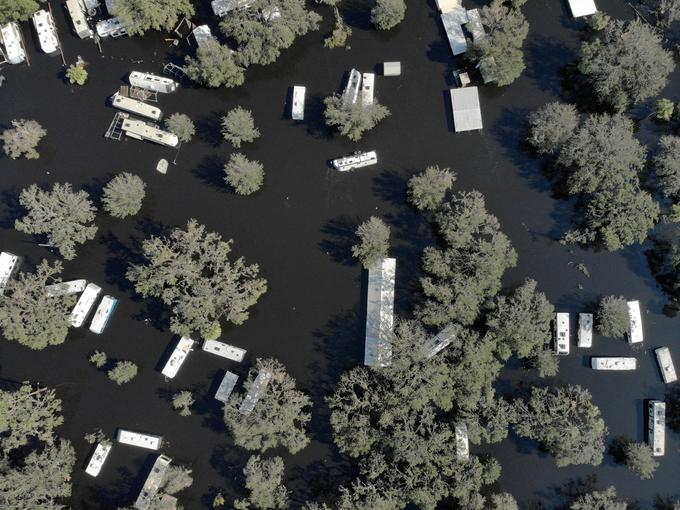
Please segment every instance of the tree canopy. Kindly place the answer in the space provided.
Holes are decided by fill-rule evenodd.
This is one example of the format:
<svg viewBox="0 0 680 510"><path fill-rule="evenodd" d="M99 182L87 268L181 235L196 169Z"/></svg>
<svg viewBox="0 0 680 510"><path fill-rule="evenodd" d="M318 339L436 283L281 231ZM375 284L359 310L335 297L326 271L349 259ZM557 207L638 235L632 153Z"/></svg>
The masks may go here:
<svg viewBox="0 0 680 510"><path fill-rule="evenodd" d="M434 211L441 205L447 193L451 188L456 179L456 173L447 168L440 168L436 164L428 167L422 172L411 177L408 182L408 199L411 204L419 210L424 211Z"/></svg>
<svg viewBox="0 0 680 510"><path fill-rule="evenodd" d="M224 166L225 178L225 182L234 188L236 193L242 195L249 195L254 193L262 187L264 179L264 172L263 165L258 161L254 160L250 160L244 155L240 153L232 153L229 160Z"/></svg>
<svg viewBox="0 0 680 510"><path fill-rule="evenodd" d="M325 121L328 126L337 128L341 134L356 142L362 138L365 132L371 130L381 121L390 115L389 109L379 103L376 98L371 104L364 104L359 100L353 103L345 104L342 97L338 95L332 95L324 99L325 108L324 113Z"/></svg>
<svg viewBox="0 0 680 510"><path fill-rule="evenodd" d="M379 30L388 30L393 28L403 21L406 10L406 5L404 0L377 0L375 5L371 11L371 21Z"/></svg>
<svg viewBox="0 0 680 510"><path fill-rule="evenodd" d="M165 126L170 132L176 135L181 142L188 143L194 136L196 131L195 126L190 117L185 114L179 113L174 113L165 120Z"/></svg>
<svg viewBox="0 0 680 510"><path fill-rule="evenodd" d="M29 159L35 159L39 158L39 154L36 148L40 141L48 132L35 120L16 119L11 121L12 128L6 129L0 134L0 139L3 143L4 153L12 159L16 159L23 156Z"/></svg>
<svg viewBox="0 0 680 510"><path fill-rule="evenodd" d="M580 116L574 105L557 102L552 102L544 105L529 115L529 136L527 142L540 154L557 154L573 135L580 123Z"/></svg>
<svg viewBox="0 0 680 510"><path fill-rule="evenodd" d="M680 197L680 137L672 135L663 135L659 140L659 146L653 160L654 167L657 181L657 185L660 190L666 197L670 197L677 201Z"/></svg>
<svg viewBox="0 0 680 510"><path fill-rule="evenodd" d="M618 500L616 498L616 490L612 485L603 491L594 491L580 495L570 504L569 509L572 510L626 510L628 506L624 501Z"/></svg>
<svg viewBox="0 0 680 510"><path fill-rule="evenodd" d="M237 106L229 111L226 116L223 116L221 121L223 138L228 141L236 148L240 148L241 144L245 142L252 142L260 137L260 132L256 127L253 119L252 112L241 107Z"/></svg>
<svg viewBox="0 0 680 510"><path fill-rule="evenodd" d="M283 483L284 467L283 459L279 457L262 458L258 455L253 455L249 459L243 471L246 478L245 486L250 492L248 498L236 500L233 506L238 510L248 510L252 509L263 510L286 510L289 506L289 492Z"/></svg>
<svg viewBox="0 0 680 510"><path fill-rule="evenodd" d="M597 312L596 319L597 328L600 334L614 338L623 338L628 333L630 325L630 320L627 307L627 301L623 296L604 296L600 301Z"/></svg>
<svg viewBox="0 0 680 510"><path fill-rule="evenodd" d="M356 235L360 242L352 247L352 255L360 260L364 268L368 268L387 255L389 247L390 228L378 217L372 216L357 228Z"/></svg>
<svg viewBox="0 0 680 510"><path fill-rule="evenodd" d="M121 18L122 23L126 26L128 33L132 35L143 35L147 30L168 31L173 30L183 17L191 17L195 12L191 0L116 0L111 14Z"/></svg>
<svg viewBox="0 0 680 510"><path fill-rule="evenodd" d="M103 190L102 204L104 209L113 217L122 218L136 214L140 211L143 200L146 194L146 184L139 176L125 172L122 172L109 181Z"/></svg>
<svg viewBox="0 0 680 510"><path fill-rule="evenodd" d="M39 4L34 0L0 0L0 24L4 25L9 22L18 21L24 21L29 19L39 8Z"/></svg>
<svg viewBox="0 0 680 510"><path fill-rule="evenodd" d="M199 47L196 52L196 58L187 56L185 59L185 71L188 77L195 82L205 86L214 88L222 86L230 88L242 85L245 79L244 72L244 68L237 64L234 59L233 53L228 47L221 44L215 40L208 40Z"/></svg>

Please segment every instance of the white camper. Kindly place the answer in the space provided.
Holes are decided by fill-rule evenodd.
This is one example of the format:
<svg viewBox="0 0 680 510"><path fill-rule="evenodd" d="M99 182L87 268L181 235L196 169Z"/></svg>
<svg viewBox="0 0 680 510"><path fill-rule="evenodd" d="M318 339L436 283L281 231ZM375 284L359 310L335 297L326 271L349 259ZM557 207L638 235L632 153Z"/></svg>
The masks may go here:
<svg viewBox="0 0 680 510"><path fill-rule="evenodd" d="M652 400L648 404L648 434L647 441L653 452L653 456L663 456L665 452L665 415L666 405L664 401Z"/></svg>
<svg viewBox="0 0 680 510"><path fill-rule="evenodd" d="M588 348L592 347L593 323L593 314L589 313L579 313L578 347L583 348Z"/></svg>
<svg viewBox="0 0 680 510"><path fill-rule="evenodd" d="M3 292L14 272L18 267L19 261L19 257L15 255L8 252L0 252L0 294Z"/></svg>
<svg viewBox="0 0 680 510"><path fill-rule="evenodd" d="M568 355L570 351L570 336L569 313L557 313L555 321L555 335L554 344L556 355Z"/></svg>
<svg viewBox="0 0 680 510"><path fill-rule="evenodd" d="M89 283L77 302L71 314L70 319L73 327L79 327L83 324L90 312L98 296L101 291L101 287L93 283Z"/></svg>
<svg viewBox="0 0 680 510"><path fill-rule="evenodd" d="M225 343L214 340L204 340L202 350L234 361L241 362L246 354L246 350L241 348L235 347Z"/></svg>
<svg viewBox="0 0 680 510"><path fill-rule="evenodd" d="M162 130L156 125L139 120L128 118L124 118L121 128L127 136L139 140L152 142L169 147L177 147L179 140L175 134Z"/></svg>
<svg viewBox="0 0 680 510"><path fill-rule="evenodd" d="M5 48L5 55L9 64L19 64L25 61L26 55L19 26L16 22L10 22L0 27L0 38Z"/></svg>
<svg viewBox="0 0 680 510"><path fill-rule="evenodd" d="M54 21L50 12L45 10L38 10L33 15L32 20L37 33L40 46L43 52L50 54L56 54L59 50L59 45L57 37L56 27Z"/></svg>
<svg viewBox="0 0 680 510"><path fill-rule="evenodd" d="M88 24L86 14L86 7L82 0L66 0L66 7L70 15L75 33L82 39L87 39L93 37L94 32Z"/></svg>
<svg viewBox="0 0 680 510"><path fill-rule="evenodd" d="M91 476L96 477L100 472L102 467L112 448L112 444L105 442L101 442L97 444L97 445L91 457L85 470L85 472Z"/></svg>
<svg viewBox="0 0 680 510"><path fill-rule="evenodd" d="M352 170L358 168L374 165L378 163L378 160L376 151L370 151L366 152L356 152L351 155L335 159L331 161L332 166L339 171L343 172Z"/></svg>
<svg viewBox="0 0 680 510"><path fill-rule="evenodd" d="M120 443L152 450L159 450L162 444L162 436L142 433L124 429L119 429L117 435L117 441Z"/></svg>
<svg viewBox="0 0 680 510"><path fill-rule="evenodd" d="M643 333L641 321L641 315L639 301L636 300L627 302L627 306L630 322L630 326L628 338L630 344L643 342Z"/></svg>
<svg viewBox="0 0 680 510"><path fill-rule="evenodd" d="M124 96L116 92L111 98L112 104L115 108L148 118L155 121L159 121L162 115L162 111L157 107L129 97Z"/></svg>
<svg viewBox="0 0 680 510"><path fill-rule="evenodd" d="M615 371L634 370L637 368L636 358L632 357L591 357L591 367L596 370L611 370Z"/></svg>
<svg viewBox="0 0 680 510"><path fill-rule="evenodd" d="M117 306L119 300L107 294L102 300L94 315L90 325L90 331L97 334L101 334L108 323L110 318Z"/></svg>
<svg viewBox="0 0 680 510"><path fill-rule="evenodd" d="M137 71L132 71L129 76L129 83L133 86L152 91L164 93L170 93L175 91L178 85L175 81L168 78L149 73L145 73Z"/></svg>
<svg viewBox="0 0 680 510"><path fill-rule="evenodd" d="M670 351L668 347L661 347L654 350L662 377L665 383L671 383L677 381L677 377Z"/></svg>
<svg viewBox="0 0 680 510"><path fill-rule="evenodd" d="M306 87L302 86L293 86L293 101L291 109L291 116L293 120L304 120L304 113L305 101Z"/></svg>
<svg viewBox="0 0 680 510"><path fill-rule="evenodd" d="M162 374L169 378L174 378L191 350L195 342L191 339L186 337L181 337L173 352L162 370Z"/></svg>

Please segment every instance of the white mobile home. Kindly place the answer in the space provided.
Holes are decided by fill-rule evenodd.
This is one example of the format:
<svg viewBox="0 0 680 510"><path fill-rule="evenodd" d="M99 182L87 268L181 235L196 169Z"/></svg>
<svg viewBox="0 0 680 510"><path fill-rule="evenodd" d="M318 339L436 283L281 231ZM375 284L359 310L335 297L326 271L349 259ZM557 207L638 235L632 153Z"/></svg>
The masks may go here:
<svg viewBox="0 0 680 510"><path fill-rule="evenodd" d="M369 105L373 104L374 98L374 91L375 73L363 73L362 78L362 83L360 93L360 98L361 104L365 105Z"/></svg>
<svg viewBox="0 0 680 510"><path fill-rule="evenodd" d="M19 64L25 61L26 55L19 26L16 22L10 22L0 27L0 39L5 48L5 55L9 64Z"/></svg>
<svg viewBox="0 0 680 510"><path fill-rule="evenodd" d="M456 457L460 460L465 460L469 459L469 449L468 432L467 425L463 423L454 425L456 446Z"/></svg>
<svg viewBox="0 0 680 510"><path fill-rule="evenodd" d="M85 470L86 473L94 477L98 476L104 463L110 452L112 448L112 444L105 442L101 442L97 444L97 445L91 457Z"/></svg>
<svg viewBox="0 0 680 510"><path fill-rule="evenodd" d="M139 495L134 504L135 509L140 510L145 510L150 507L164 482L169 467L172 461L171 458L161 454L156 460L141 490Z"/></svg>
<svg viewBox="0 0 680 510"><path fill-rule="evenodd" d="M568 0L569 7L573 17L576 18L591 15L597 12L597 8L593 0Z"/></svg>
<svg viewBox="0 0 680 510"><path fill-rule="evenodd" d="M378 160L376 151L370 151L362 153L358 152L351 155L335 159L331 161L332 166L339 171L343 172L352 170L358 168L374 165L378 163Z"/></svg>
<svg viewBox="0 0 680 510"><path fill-rule="evenodd" d="M556 354L561 355L568 355L570 351L570 336L569 313L557 313L555 321L555 332L554 345Z"/></svg>
<svg viewBox="0 0 680 510"><path fill-rule="evenodd" d="M244 349L232 346L228 344L214 340L204 340L202 350L234 361L241 362L243 359L247 351Z"/></svg>
<svg viewBox="0 0 680 510"><path fill-rule="evenodd" d="M462 26L468 22L467 11L462 7L459 6L449 11L441 13L441 18L449 43L452 52L454 56L467 52L467 42Z"/></svg>
<svg viewBox="0 0 680 510"><path fill-rule="evenodd" d="M461 132L482 129L483 126L478 91L478 87L466 87L451 89L450 92L455 132Z"/></svg>
<svg viewBox="0 0 680 510"><path fill-rule="evenodd" d="M636 358L632 357L591 357L591 367L596 370L611 370L615 371L634 370L637 368Z"/></svg>
<svg viewBox="0 0 680 510"><path fill-rule="evenodd" d="M42 51L48 54L56 54L59 50L59 45L57 37L56 27L54 21L50 12L45 10L37 10L32 17L33 23L37 33L40 47L41 47Z"/></svg>
<svg viewBox="0 0 680 510"><path fill-rule="evenodd" d="M78 280L73 280L50 285L46 286L46 294L51 297L52 297L76 294L84 291L86 287L87 281L84 279L76 279Z"/></svg>
<svg viewBox="0 0 680 510"><path fill-rule="evenodd" d="M219 401L226 403L233 391L238 380L238 376L230 371L227 371L222 380L215 394L214 398Z"/></svg>
<svg viewBox="0 0 680 510"><path fill-rule="evenodd" d="M664 401L652 400L648 404L648 432L647 442L652 449L654 456L663 456L665 452L665 416L666 406Z"/></svg>
<svg viewBox="0 0 680 510"><path fill-rule="evenodd" d="M671 383L677 381L677 377L670 351L668 347L661 347L654 350L662 377L665 383Z"/></svg>
<svg viewBox="0 0 680 510"><path fill-rule="evenodd" d="M293 97L291 111L291 118L294 120L304 120L304 111L305 103L306 87L302 86L293 86Z"/></svg>
<svg viewBox="0 0 680 510"><path fill-rule="evenodd" d="M349 75L347 84L343 92L342 97L342 102L344 106L355 104L358 98L361 82L361 73L355 69L352 69Z"/></svg>
<svg viewBox="0 0 680 510"><path fill-rule="evenodd" d="M116 17L98 21L95 27L97 34L102 38L106 38L108 37L115 38L123 36L127 34L127 29L120 18Z"/></svg>
<svg viewBox="0 0 680 510"><path fill-rule="evenodd" d="M641 321L641 315L639 301L636 300L627 302L627 306L630 323L628 338L630 344L643 342L643 333Z"/></svg>
<svg viewBox="0 0 680 510"><path fill-rule="evenodd" d="M178 137L172 133L162 130L157 126L137 119L126 118L123 122L121 128L125 133L129 137L144 141L151 141L169 147L176 147L179 142Z"/></svg>
<svg viewBox="0 0 680 510"><path fill-rule="evenodd" d="M156 107L135 99L128 97L126 97L116 92L111 98L112 105L116 108L144 117L148 118L155 121L159 121L162 115L162 111Z"/></svg>
<svg viewBox="0 0 680 510"><path fill-rule="evenodd" d="M77 302L70 316L72 327L79 327L83 324L90 312L101 290L99 286L93 283L89 283Z"/></svg>
<svg viewBox="0 0 680 510"><path fill-rule="evenodd" d="M178 343L170 357L166 363L162 371L162 374L169 378L174 378L191 350L195 342L191 339L186 337L181 337Z"/></svg>
<svg viewBox="0 0 680 510"><path fill-rule="evenodd" d="M90 325L90 331L97 334L101 334L108 323L110 318L117 306L119 300L107 294L102 300L94 315L94 316Z"/></svg>
<svg viewBox="0 0 680 510"><path fill-rule="evenodd" d="M266 389L273 375L270 371L265 369L259 372L244 400L242 402L239 408L239 413L247 416L252 412L259 399Z"/></svg>
<svg viewBox="0 0 680 510"><path fill-rule="evenodd" d="M18 267L20 261L19 257L8 252L0 252L0 293L2 293L7 285L12 276L14 272Z"/></svg>
<svg viewBox="0 0 680 510"><path fill-rule="evenodd" d="M178 85L175 81L165 77L159 76L149 73L145 73L137 71L132 71L129 76L129 83L133 86L152 91L164 93L170 93L175 91Z"/></svg>
<svg viewBox="0 0 680 510"><path fill-rule="evenodd" d="M396 267L396 258L383 258L374 263L368 270L367 306L365 340L364 365L384 367L391 364L391 339L394 318L393 314Z"/></svg>
<svg viewBox="0 0 680 510"><path fill-rule="evenodd" d="M162 444L162 436L142 433L123 429L119 429L117 435L117 441L120 443L152 450L159 450Z"/></svg>
<svg viewBox="0 0 680 510"><path fill-rule="evenodd" d="M94 33L88 24L86 14L86 7L82 0L66 0L66 7L70 15L75 33L82 39L87 39L93 37Z"/></svg>
<svg viewBox="0 0 680 510"><path fill-rule="evenodd" d="M593 321L593 314L589 313L579 313L579 321L578 325L579 327L577 335L578 341L577 345L581 348L588 348L592 347Z"/></svg>

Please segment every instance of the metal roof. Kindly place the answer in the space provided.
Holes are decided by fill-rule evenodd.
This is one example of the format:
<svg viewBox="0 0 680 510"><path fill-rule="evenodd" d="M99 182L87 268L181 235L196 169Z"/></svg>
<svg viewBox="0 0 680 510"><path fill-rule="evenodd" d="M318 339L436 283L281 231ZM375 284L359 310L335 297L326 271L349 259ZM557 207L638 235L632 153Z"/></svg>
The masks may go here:
<svg viewBox="0 0 680 510"><path fill-rule="evenodd" d="M480 106L478 92L478 87L470 87L458 88L450 90L454 122L454 127L456 132L460 132L481 129L483 126Z"/></svg>

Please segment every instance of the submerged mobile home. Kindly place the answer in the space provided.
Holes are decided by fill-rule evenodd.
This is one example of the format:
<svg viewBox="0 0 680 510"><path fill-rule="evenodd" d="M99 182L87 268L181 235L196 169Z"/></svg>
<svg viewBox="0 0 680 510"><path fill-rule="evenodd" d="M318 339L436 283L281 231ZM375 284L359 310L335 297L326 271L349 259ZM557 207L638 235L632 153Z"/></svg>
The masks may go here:
<svg viewBox="0 0 680 510"><path fill-rule="evenodd" d="M651 400L648 404L648 419L647 442L652 449L654 456L663 456L665 452L665 416L666 406L665 402L657 400Z"/></svg>
<svg viewBox="0 0 680 510"><path fill-rule="evenodd" d="M293 98L291 110L291 118L294 120L304 120L304 111L305 103L306 87L302 86L293 86Z"/></svg>
<svg viewBox="0 0 680 510"><path fill-rule="evenodd" d="M138 510L145 510L150 507L164 482L172 460L168 457L164 455L159 455L154 464L133 506Z"/></svg>
<svg viewBox="0 0 680 510"><path fill-rule="evenodd" d="M252 412L259 399L266 389L273 375L272 372L266 369L261 369L246 396L239 408L239 413L247 416Z"/></svg>
<svg viewBox="0 0 680 510"><path fill-rule="evenodd" d="M162 111L157 107L129 97L124 96L116 92L111 98L111 103L114 107L155 121L159 121L162 115Z"/></svg>
<svg viewBox="0 0 680 510"><path fill-rule="evenodd" d="M588 348L592 347L593 321L593 314L589 313L579 313L579 320L578 325L579 327L577 335L578 341L577 346L581 348Z"/></svg>
<svg viewBox="0 0 680 510"><path fill-rule="evenodd" d="M394 293L396 269L396 258L383 258L375 262L368 270L367 305L365 336L365 344L364 365L384 367L391 365L391 338L393 329L394 313Z"/></svg>
<svg viewBox="0 0 680 510"><path fill-rule="evenodd" d="M244 349L232 346L228 344L214 340L204 340L202 350L234 361L241 362L243 359L247 351Z"/></svg>
<svg viewBox="0 0 680 510"><path fill-rule="evenodd" d="M227 371L222 380L215 394L214 398L219 401L225 403L227 402L233 391L238 380L238 376L230 371Z"/></svg>
<svg viewBox="0 0 680 510"><path fill-rule="evenodd" d="M641 315L639 301L636 300L627 302L627 306L630 323L628 338L630 344L643 342L643 333L641 321Z"/></svg>
<svg viewBox="0 0 680 510"><path fill-rule="evenodd" d="M102 300L94 315L90 325L90 331L97 334L101 334L108 323L110 318L117 306L119 300L107 294Z"/></svg>
<svg viewBox="0 0 680 510"><path fill-rule="evenodd" d="M65 4L72 21L74 31L79 38L86 39L93 37L94 32L90 27L87 21L86 12L86 7L82 0L66 0Z"/></svg>
<svg viewBox="0 0 680 510"><path fill-rule="evenodd" d="M671 383L677 381L677 377L670 351L668 347L661 347L654 350L662 377L665 383Z"/></svg>
<svg viewBox="0 0 680 510"><path fill-rule="evenodd" d="M174 378L178 372L192 348L195 342L191 339L187 337L181 337L173 352L162 370L162 374L169 378Z"/></svg>
<svg viewBox="0 0 680 510"><path fill-rule="evenodd" d="M97 285L93 283L89 283L77 302L71 314L71 323L73 327L79 327L83 324L90 312L98 296L102 289Z"/></svg>

